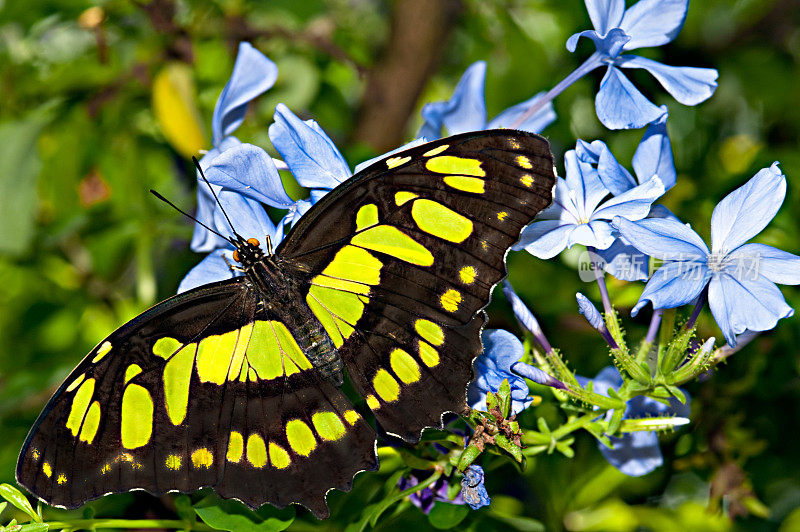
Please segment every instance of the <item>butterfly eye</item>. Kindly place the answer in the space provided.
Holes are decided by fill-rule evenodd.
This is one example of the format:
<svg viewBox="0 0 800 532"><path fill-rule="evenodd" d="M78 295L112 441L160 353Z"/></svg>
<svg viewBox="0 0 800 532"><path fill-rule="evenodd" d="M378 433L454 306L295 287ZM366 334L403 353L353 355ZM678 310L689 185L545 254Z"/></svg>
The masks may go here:
<svg viewBox="0 0 800 532"><path fill-rule="evenodd" d="M257 239L253 238L250 238L246 241L250 244L254 246L259 246L260 244L260 243Z"/></svg>
<svg viewBox="0 0 800 532"><path fill-rule="evenodd" d="M237 262L241 262L241 259L238 250L234 250L233 255L232 253L233 260Z"/></svg>

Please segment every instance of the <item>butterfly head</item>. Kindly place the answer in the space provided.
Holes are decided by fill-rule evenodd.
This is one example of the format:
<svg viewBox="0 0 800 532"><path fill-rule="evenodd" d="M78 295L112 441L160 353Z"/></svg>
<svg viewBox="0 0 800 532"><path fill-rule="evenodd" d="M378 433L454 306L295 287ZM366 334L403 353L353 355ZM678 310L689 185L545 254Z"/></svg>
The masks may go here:
<svg viewBox="0 0 800 532"><path fill-rule="evenodd" d="M236 235L236 240L231 240L236 248L233 253L233 259L239 263L246 267L261 261L267 256L272 254L271 238L268 235L266 240L267 254L262 249L259 240L255 238L251 238L245 239L239 235Z"/></svg>

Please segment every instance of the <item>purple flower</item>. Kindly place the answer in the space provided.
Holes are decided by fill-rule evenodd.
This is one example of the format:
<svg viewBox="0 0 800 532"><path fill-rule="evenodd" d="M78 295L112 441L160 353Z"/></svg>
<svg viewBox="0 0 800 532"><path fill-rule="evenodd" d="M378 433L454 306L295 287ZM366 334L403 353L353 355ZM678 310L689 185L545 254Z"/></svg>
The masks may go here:
<svg viewBox="0 0 800 532"><path fill-rule="evenodd" d="M695 105L709 98L716 89L718 73L715 69L668 66L637 55L622 55L623 52L645 47L661 46L673 41L682 28L689 4L689 0L641 0L626 10L624 0L584 0L595 30L581 31L571 36L567 42L567 50L574 52L581 37L587 37L593 41L597 50L580 69L584 73L604 65L608 67L596 97L596 113L601 122L610 129L638 128L655 121L664 115L664 110L648 100L622 72L620 68L640 68L649 71L674 98L684 105Z"/></svg>
<svg viewBox="0 0 800 532"><path fill-rule="evenodd" d="M473 464L464 471L464 475L461 481L462 489L460 495L467 504L474 510L476 510L484 506L488 506L491 501L484 484L485 475L481 466Z"/></svg>
<svg viewBox="0 0 800 532"><path fill-rule="evenodd" d="M608 447L598 441L599 449L608 462L623 473L630 476L642 476L652 471L663 464L663 459L659 444L657 433L652 431L637 431L626 433L621 437L610 437L613 448ZM638 396L628 400L623 419L672 416L689 417L689 395L684 393L687 398L686 405L671 397L669 406L648 397ZM593 380L593 392L608 396L608 388L618 390L624 382L616 367L608 366L599 372ZM578 376L579 383L585 387L590 379Z"/></svg>
<svg viewBox="0 0 800 532"><path fill-rule="evenodd" d="M453 135L464 132L498 128L510 127L532 106L543 97L545 93L540 93L528 100L507 109L491 120L487 122L487 114L484 96L486 65L485 61L477 61L466 69L449 100L425 104L421 112L422 116L425 121L417 136L423 137L429 141L442 138L442 127L447 129L448 134ZM549 102L514 128L538 133L555 120L556 116L551 103Z"/></svg>
<svg viewBox="0 0 800 532"><path fill-rule="evenodd" d="M446 478L440 476L433 484L422 489L408 496L409 500L427 515L437 501L453 504L465 504L460 493L452 500L448 498L448 483ZM430 476L433 472L420 470L415 470L407 476L402 476L398 481L398 488L402 491L416 486Z"/></svg>
<svg viewBox="0 0 800 532"><path fill-rule="evenodd" d="M791 316L794 311L788 306L776 284L800 284L800 257L763 244L745 243L764 229L780 208L786 193L786 180L775 162L770 168L762 169L745 184L728 195L714 209L711 222L711 251L691 227L670 219L647 219L634 222L618 217L614 219L614 225L626 240L643 253L665 261L648 282L631 315L636 314L649 300L655 308L673 308L693 302L708 286L708 302L713 315L729 344L736 346L736 336L747 331L762 331L772 329L779 319Z"/></svg>
<svg viewBox="0 0 800 532"><path fill-rule="evenodd" d="M652 203L665 192L660 177L654 176L643 184L635 186L624 192L606 199L611 193L603 183L598 172L591 164L580 159L574 149L565 154L566 179L558 177L553 204L539 214L538 220L524 229L519 242L513 249L525 249L534 256L545 259L553 257L565 249L577 244L603 249L610 247L615 239L610 221L617 215L633 220L642 219L649 213Z"/></svg>

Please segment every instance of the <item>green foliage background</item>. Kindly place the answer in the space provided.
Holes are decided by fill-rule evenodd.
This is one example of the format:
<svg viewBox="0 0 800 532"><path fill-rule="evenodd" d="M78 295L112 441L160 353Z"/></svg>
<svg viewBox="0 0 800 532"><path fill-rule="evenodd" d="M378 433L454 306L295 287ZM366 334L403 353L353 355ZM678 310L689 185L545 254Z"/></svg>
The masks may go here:
<svg viewBox="0 0 800 532"><path fill-rule="evenodd" d="M353 140L366 79L379 62L392 24L393 3L346 0L248 2L244 0L127 2L111 0L88 12L91 2L59 0L0 0L0 434L0 481L11 482L19 445L47 399L75 364L108 332L175 290L181 277L201 258L188 250L191 224L146 193L152 187L182 206L194 205L194 179L190 161L167 140L152 104L153 81L166 66L181 63L207 140L213 104L230 74L243 20L252 31L251 42L279 65L278 84L252 105L238 138L271 149L266 133L276 103L283 102L300 115L317 119L346 155L352 166L375 153L376 147ZM536 529L535 518L548 529L591 530L800 530L800 443L795 434L800 421L800 322L795 316L752 343L706 381L687 386L693 398L691 426L664 438L665 466L644 478L627 478L606 464L588 433L579 435L574 460L555 454L530 459L523 474L504 460L487 464L487 486L493 500L491 510L472 513L461 527ZM662 202L706 237L714 204L759 169L779 160L790 185L784 207L758 241L799 253L800 139L800 10L792 0L694 0L683 30L674 44L642 54L670 64L714 67L720 71L719 88L711 100L694 108L678 105L643 71L631 76L657 103L670 106L669 126L679 178ZM572 55L563 46L570 33L591 27L581 0L464 1L442 50L437 71L430 77L406 126L405 140L410 140L420 123L418 110L424 102L448 98L463 70L476 59L488 61L486 96L490 115L552 86L591 53L585 43ZM598 301L596 289L577 280L573 252L545 263L520 253L509 257L511 280L576 371L590 377L610 361L600 338L577 315L574 294L578 289ZM600 70L572 86L554 102L558 120L545 131L558 158L579 139L605 139L621 162L628 164L643 131L607 132L594 115L593 97L601 76ZM342 529L373 501L392 471L358 476L353 493L331 495L334 516L325 526ZM92 502L92 514L114 517L175 517L175 500L127 494ZM432 526L425 516L406 502L388 509L380 527ZM626 316L643 285L611 282L611 296ZM491 308L491 326L520 332L499 292ZM561 416L547 401L523 415L522 425L534 426L539 415L556 427ZM721 337L710 315L700 319L700 335ZM789 286L782 289L791 307L800 307L800 290ZM293 528L302 530L317 523L300 509ZM646 315L628 329L632 337L644 336ZM6 508L2 522L18 515ZM173 9L166 25L158 18Z"/></svg>

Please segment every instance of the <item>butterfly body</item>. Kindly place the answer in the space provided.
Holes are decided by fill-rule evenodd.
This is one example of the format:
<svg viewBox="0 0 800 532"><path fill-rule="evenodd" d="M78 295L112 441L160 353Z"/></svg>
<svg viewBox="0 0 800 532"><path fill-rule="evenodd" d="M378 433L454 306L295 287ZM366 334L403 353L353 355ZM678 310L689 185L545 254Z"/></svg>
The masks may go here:
<svg viewBox="0 0 800 532"><path fill-rule="evenodd" d="M454 136L407 150L376 163L333 190L304 215L273 253L263 251L255 239L233 241L243 275L191 290L160 303L117 330L93 349L58 389L33 426L22 448L17 468L18 481L46 503L71 508L108 493L140 489L156 494L212 486L222 497L237 498L249 505L301 503L320 518L329 514L324 495L332 488L348 490L357 471L377 469L376 434L364 416L370 410L385 431L414 442L425 427L440 427L444 412L466 410L466 386L473 376L472 361L482 350L480 335L491 290L505 275L505 255L524 227L551 202L555 179L549 147L541 137L518 131L500 130Z"/></svg>

